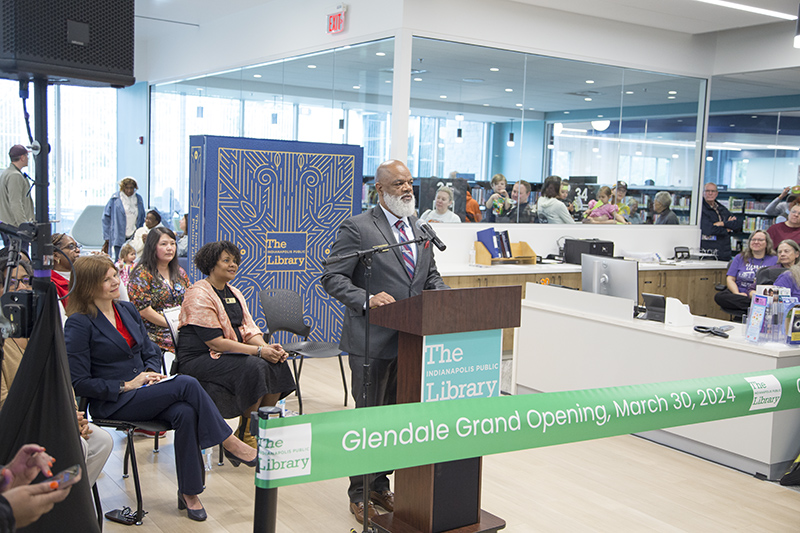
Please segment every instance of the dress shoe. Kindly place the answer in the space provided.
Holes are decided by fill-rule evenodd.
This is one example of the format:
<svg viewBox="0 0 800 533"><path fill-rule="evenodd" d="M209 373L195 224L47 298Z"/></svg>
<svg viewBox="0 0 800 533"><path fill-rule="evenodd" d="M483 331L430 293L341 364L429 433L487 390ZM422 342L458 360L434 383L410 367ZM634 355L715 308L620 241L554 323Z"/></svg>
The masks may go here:
<svg viewBox="0 0 800 533"><path fill-rule="evenodd" d="M203 508L195 510L188 508L185 500L182 494L178 491L178 510L187 510L187 514L189 519L196 521L205 521L207 517L205 509Z"/></svg>
<svg viewBox="0 0 800 533"><path fill-rule="evenodd" d="M240 458L228 450L223 448L223 452L226 458L228 458L231 463L234 467L238 467L240 463L250 467L255 467L258 463L258 457L256 456L253 460L249 461Z"/></svg>
<svg viewBox="0 0 800 533"><path fill-rule="evenodd" d="M360 523L363 524L364 505L363 502L351 502L349 505L350 512L355 515L356 520ZM377 511L374 506L372 502L369 502L368 507L368 517L370 520L377 515Z"/></svg>
<svg viewBox="0 0 800 533"><path fill-rule="evenodd" d="M389 512L394 512L394 493L388 490L382 491L370 491L370 501L382 507Z"/></svg>

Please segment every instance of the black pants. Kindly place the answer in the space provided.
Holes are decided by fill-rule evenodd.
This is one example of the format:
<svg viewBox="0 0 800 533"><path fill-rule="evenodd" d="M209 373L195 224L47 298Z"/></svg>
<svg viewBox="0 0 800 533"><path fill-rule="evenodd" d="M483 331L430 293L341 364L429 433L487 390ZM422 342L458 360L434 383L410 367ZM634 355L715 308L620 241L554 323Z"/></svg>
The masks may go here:
<svg viewBox="0 0 800 533"><path fill-rule="evenodd" d="M231 435L232 431L219 413L218 409L196 379L189 376L180 375L169 381L137 389L123 394L135 394L134 398L120 408L104 417L122 420L149 420L154 419L167 421L175 431L174 445L177 479L180 492L187 495L196 495L203 491L201 450L215 446Z"/></svg>
<svg viewBox="0 0 800 533"><path fill-rule="evenodd" d="M748 312L751 302L751 298L748 296L740 294L734 294L727 288L716 293L714 298L716 303L725 311L739 311L745 314Z"/></svg>
<svg viewBox="0 0 800 533"><path fill-rule="evenodd" d="M396 403L397 385L397 359L370 359L369 377L370 383L367 400L363 395L363 372L364 356L350 354L348 358L351 371L351 391L356 403L356 408L369 406L392 405ZM364 502L363 476L350 476L350 485L348 491L348 495L351 502ZM388 471L370 474L369 490L380 492L390 489L388 477L392 472Z"/></svg>

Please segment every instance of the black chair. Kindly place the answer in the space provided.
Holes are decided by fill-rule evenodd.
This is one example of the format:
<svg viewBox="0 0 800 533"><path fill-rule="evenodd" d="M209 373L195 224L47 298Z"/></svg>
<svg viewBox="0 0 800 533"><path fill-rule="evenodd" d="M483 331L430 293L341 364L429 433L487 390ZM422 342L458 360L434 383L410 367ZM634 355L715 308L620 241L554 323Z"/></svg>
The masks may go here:
<svg viewBox="0 0 800 533"><path fill-rule="evenodd" d="M103 515L102 506L99 494L99 491L96 483L92 485L92 493L95 507L97 515L98 523L101 533L103 529Z"/></svg>
<svg viewBox="0 0 800 533"><path fill-rule="evenodd" d="M781 266L774 266L760 269L757 273L756 280L756 285L773 285L779 276L783 273L787 271L787 269Z"/></svg>
<svg viewBox="0 0 800 533"><path fill-rule="evenodd" d="M137 508L136 513L131 513L129 508L109 511L105 516L109 519L120 523L141 525L145 512L143 508L143 502L134 444L134 430L139 429L154 432L156 436L154 453L158 452L158 433L172 429L168 423L156 420L142 421L129 421L93 418L91 422L100 427L105 427L126 432L127 440L123 466L123 478L129 478L128 468L129 462L133 475L135 492L136 496ZM88 399L80 397L79 410L87 412ZM99 510L99 495L95 493L95 503Z"/></svg>
<svg viewBox="0 0 800 533"><path fill-rule="evenodd" d="M300 379L304 358L319 358L338 357L344 391L344 405L347 406L348 391L341 350L336 343L313 341L307 341L311 328L305 322L303 312L303 302L300 294L292 290L284 289L266 289L259 292L260 302L266 318L267 331L265 335L268 343L270 336L279 331L287 331L303 338L303 341L283 344L284 350L290 354L296 385L296 394L298 399L299 413L303 415L303 407L300 383Z"/></svg>

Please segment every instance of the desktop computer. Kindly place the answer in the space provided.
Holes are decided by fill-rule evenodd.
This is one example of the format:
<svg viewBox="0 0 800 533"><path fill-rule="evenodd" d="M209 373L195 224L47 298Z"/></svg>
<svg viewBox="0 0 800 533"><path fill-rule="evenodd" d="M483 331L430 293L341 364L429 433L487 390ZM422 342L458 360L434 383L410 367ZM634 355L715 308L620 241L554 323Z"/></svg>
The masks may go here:
<svg viewBox="0 0 800 533"><path fill-rule="evenodd" d="M585 254L612 257L614 250L614 243L610 241L595 239L565 239L564 244L564 251L563 255L565 263L581 264L581 255Z"/></svg>

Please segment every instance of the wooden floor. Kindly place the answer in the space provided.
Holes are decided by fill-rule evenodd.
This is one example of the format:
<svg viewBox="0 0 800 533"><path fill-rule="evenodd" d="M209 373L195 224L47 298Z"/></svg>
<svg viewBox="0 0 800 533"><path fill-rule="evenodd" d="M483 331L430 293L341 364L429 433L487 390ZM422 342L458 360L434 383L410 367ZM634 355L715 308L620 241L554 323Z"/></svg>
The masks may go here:
<svg viewBox="0 0 800 533"><path fill-rule="evenodd" d="M751 532L800 531L800 493L635 437L625 436L484 457L482 508L506 520L509 533L590 531L725 532L740 530ZM166 436L157 455L152 453L152 439L137 438L136 447L147 515L142 526L125 526L105 520L105 532L167 532L252 532L254 489L254 470L244 467L234 468L228 463L213 468L207 479L207 487L201 498L209 517L205 523L192 522L176 508L176 479L171 435ZM348 510L347 479L334 480L279 488L278 533L347 532L358 525ZM336 359L310 361L304 367L302 384L306 412L313 413L342 409L343 392ZM124 439L116 433L114 451L98 481L104 511L125 506L136 507L132 479L121 479ZM291 409L298 409L294 396L286 404Z"/></svg>

